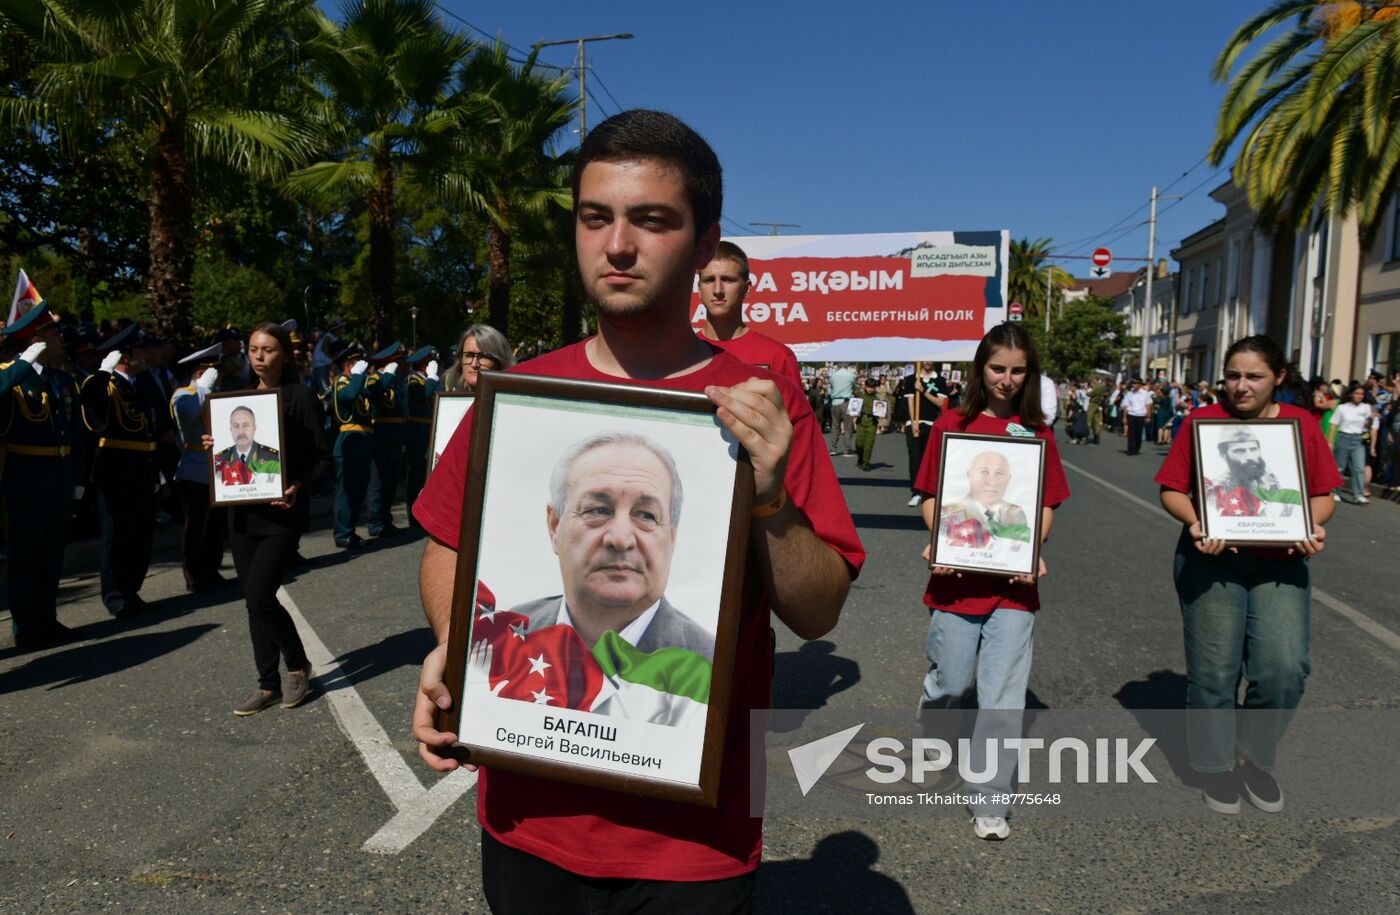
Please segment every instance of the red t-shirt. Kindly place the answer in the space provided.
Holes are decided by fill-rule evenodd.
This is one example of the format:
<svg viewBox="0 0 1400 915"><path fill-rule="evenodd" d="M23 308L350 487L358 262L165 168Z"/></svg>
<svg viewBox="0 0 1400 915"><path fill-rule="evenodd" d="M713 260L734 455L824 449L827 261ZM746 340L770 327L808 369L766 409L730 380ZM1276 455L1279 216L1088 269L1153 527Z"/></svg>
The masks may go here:
<svg viewBox="0 0 1400 915"><path fill-rule="evenodd" d="M1278 403L1278 419L1293 419L1298 420L1307 493L1311 496L1326 496L1342 484L1342 479L1317 417L1309 410L1290 404ZM1195 409L1184 418L1167 457L1154 478L1159 485L1180 492L1194 495L1195 455L1191 423L1199 419L1235 419L1221 403L1215 403ZM1272 558L1297 558L1286 548L1250 548L1254 555Z"/></svg>
<svg viewBox="0 0 1400 915"><path fill-rule="evenodd" d="M784 344L749 328L744 335L724 342L707 337L703 332L696 332L701 339L724 350L742 362L767 369L794 382L801 389L803 384L799 367L792 350Z"/></svg>
<svg viewBox="0 0 1400 915"><path fill-rule="evenodd" d="M1037 584L1013 584L1008 581L1009 576L964 572L960 575L930 575L923 602L927 607L966 615L987 615L999 608L1007 608L1034 611L1040 608ZM980 413L969 421L958 410L947 410L940 415L931 428L915 487L931 497L936 497L941 459L941 441L944 433L953 432L1010 436L1008 430L1013 424L1020 425L1019 417L997 418ZM1070 493L1053 435L1048 427L1042 425L1034 429L1036 437L1046 441L1044 472L1044 507L1054 508L1069 498Z"/></svg>
<svg viewBox="0 0 1400 915"><path fill-rule="evenodd" d="M772 675L769 604L754 561L746 567L728 730L724 748L718 804L715 809L634 796L500 770L481 769L478 785L478 819L485 829L503 843L549 861L572 872L590 877L690 881L724 880L756 869L762 850L761 819L750 817L750 709L770 707ZM866 558L814 416L801 392L787 380L747 365L717 349L707 365L681 377L640 381L603 374L589 363L584 341L516 366L512 371L527 374L696 391L710 385L733 386L755 376L776 379L794 428L785 481L788 496L822 539L845 560L854 579ZM470 412L451 439L412 511L430 535L453 549L457 548L472 422Z"/></svg>

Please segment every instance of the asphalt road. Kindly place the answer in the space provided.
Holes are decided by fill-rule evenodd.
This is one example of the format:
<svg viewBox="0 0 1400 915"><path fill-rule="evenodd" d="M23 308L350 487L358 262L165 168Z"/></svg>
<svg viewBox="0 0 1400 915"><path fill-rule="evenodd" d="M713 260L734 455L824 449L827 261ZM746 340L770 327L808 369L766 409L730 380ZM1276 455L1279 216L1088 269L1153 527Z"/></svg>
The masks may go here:
<svg viewBox="0 0 1400 915"><path fill-rule="evenodd" d="M90 544L71 547L61 620L81 628L84 642L35 654L0 647L0 911L414 912L484 911L470 790L396 853L365 850L397 813L382 780L398 778L396 797L434 808L425 790L439 780L416 759L407 721L419 663L430 642L417 604L416 569L422 541L400 539L351 556L334 549L322 518L302 547L311 562L285 589L330 656L310 704L237 720L230 708L255 685L244 611L234 592L199 598L184 595L172 533L166 531L143 597L160 600L157 612L125 623L108 619L95 595L95 556ZM770 819L759 882L759 912L1103 911L1108 912L1392 912L1400 909L1400 827L1389 809L1367 820L1269 816L1248 809L1240 817L1047 817L1019 822L1007 843L980 842L962 817ZM1179 615L1168 572L1177 529L1156 506L1156 448L1128 459L1118 438L1097 447L1063 447L1073 498L1057 516L1037 633L1030 692L1037 707L1084 710L1179 706L1183 665ZM775 706L817 708L909 707L925 668L921 522L908 497L903 440L887 435L878 440L874 473L859 473L850 458L834 458L870 557L834 633L810 647L779 630ZM1340 505L1324 554L1314 562L1315 586L1340 607L1315 605L1306 708L1393 710L1400 706L1400 601L1395 600L1400 504L1378 502L1366 508Z"/></svg>

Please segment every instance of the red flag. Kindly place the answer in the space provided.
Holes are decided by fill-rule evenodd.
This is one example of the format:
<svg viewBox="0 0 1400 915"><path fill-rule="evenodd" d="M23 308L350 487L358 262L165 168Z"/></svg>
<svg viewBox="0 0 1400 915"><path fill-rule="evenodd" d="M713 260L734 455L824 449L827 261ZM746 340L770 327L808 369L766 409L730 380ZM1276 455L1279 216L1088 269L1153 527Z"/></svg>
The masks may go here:
<svg viewBox="0 0 1400 915"><path fill-rule="evenodd" d="M948 541L951 546L955 546L979 548L984 547L988 544L991 538L989 533L979 520L970 518L961 522L949 525L947 531Z"/></svg>
<svg viewBox="0 0 1400 915"><path fill-rule="evenodd" d="M601 690L604 680L603 671L576 631L568 625L554 625L528 632L529 620L523 614L496 610L494 595L483 585L478 585L477 613L472 632L474 653L480 653L483 646L489 646L489 682L492 692L501 697L559 708L589 710Z"/></svg>

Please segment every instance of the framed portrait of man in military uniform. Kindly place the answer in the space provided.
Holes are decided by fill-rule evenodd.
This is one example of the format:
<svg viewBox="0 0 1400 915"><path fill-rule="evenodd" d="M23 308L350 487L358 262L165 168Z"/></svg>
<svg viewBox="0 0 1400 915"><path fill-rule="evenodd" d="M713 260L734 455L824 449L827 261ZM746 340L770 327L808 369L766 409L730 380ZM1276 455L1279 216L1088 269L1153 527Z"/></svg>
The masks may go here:
<svg viewBox="0 0 1400 915"><path fill-rule="evenodd" d="M1192 422L1195 472L1194 486L1198 515L1204 537L1242 546L1268 546L1289 545L1307 540L1312 530L1309 501L1306 491L1300 432L1295 419L1241 421L1229 419L1209 419Z"/></svg>
<svg viewBox="0 0 1400 915"><path fill-rule="evenodd" d="M280 390L246 391L210 395L205 404L207 424L214 441L209 462L210 496L212 505L220 506L268 503L282 499L284 495L282 415Z"/></svg>
<svg viewBox="0 0 1400 915"><path fill-rule="evenodd" d="M964 433L945 433L942 437L938 483L938 521L932 533L930 565L1001 575L1036 575L1041 534L1044 481L1044 441L1034 437L1013 437Z"/></svg>
<svg viewBox="0 0 1400 915"><path fill-rule="evenodd" d="M717 419L711 402L703 394L486 372L471 417L471 473L467 476L445 679L454 699L438 725L457 734L472 762L631 793L714 806L736 654L753 482L748 456Z"/></svg>
<svg viewBox="0 0 1400 915"><path fill-rule="evenodd" d="M434 395L430 442L431 446L428 462L428 472L430 475L438 460L475 400L475 392L439 392Z"/></svg>

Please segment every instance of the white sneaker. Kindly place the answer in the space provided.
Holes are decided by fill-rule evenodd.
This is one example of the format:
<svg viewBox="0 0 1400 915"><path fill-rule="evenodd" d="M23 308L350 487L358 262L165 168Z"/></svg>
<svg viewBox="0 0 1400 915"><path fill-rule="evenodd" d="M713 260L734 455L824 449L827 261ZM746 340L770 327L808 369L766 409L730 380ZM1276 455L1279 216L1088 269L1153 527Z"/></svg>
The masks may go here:
<svg viewBox="0 0 1400 915"><path fill-rule="evenodd" d="M1005 817L974 817L973 822L975 832L978 839L991 840L1003 840L1009 837L1009 826Z"/></svg>
<svg viewBox="0 0 1400 915"><path fill-rule="evenodd" d="M1334 493L1334 502L1339 503L1341 502L1341 498L1339 494Z"/></svg>
<svg viewBox="0 0 1400 915"><path fill-rule="evenodd" d="M1370 499L1365 496L1361 496L1357 498L1357 504L1370 504Z"/></svg>
<svg viewBox="0 0 1400 915"><path fill-rule="evenodd" d="M922 496L918 494L913 494L906 504L909 507L917 507L921 505L922 500Z"/></svg>

